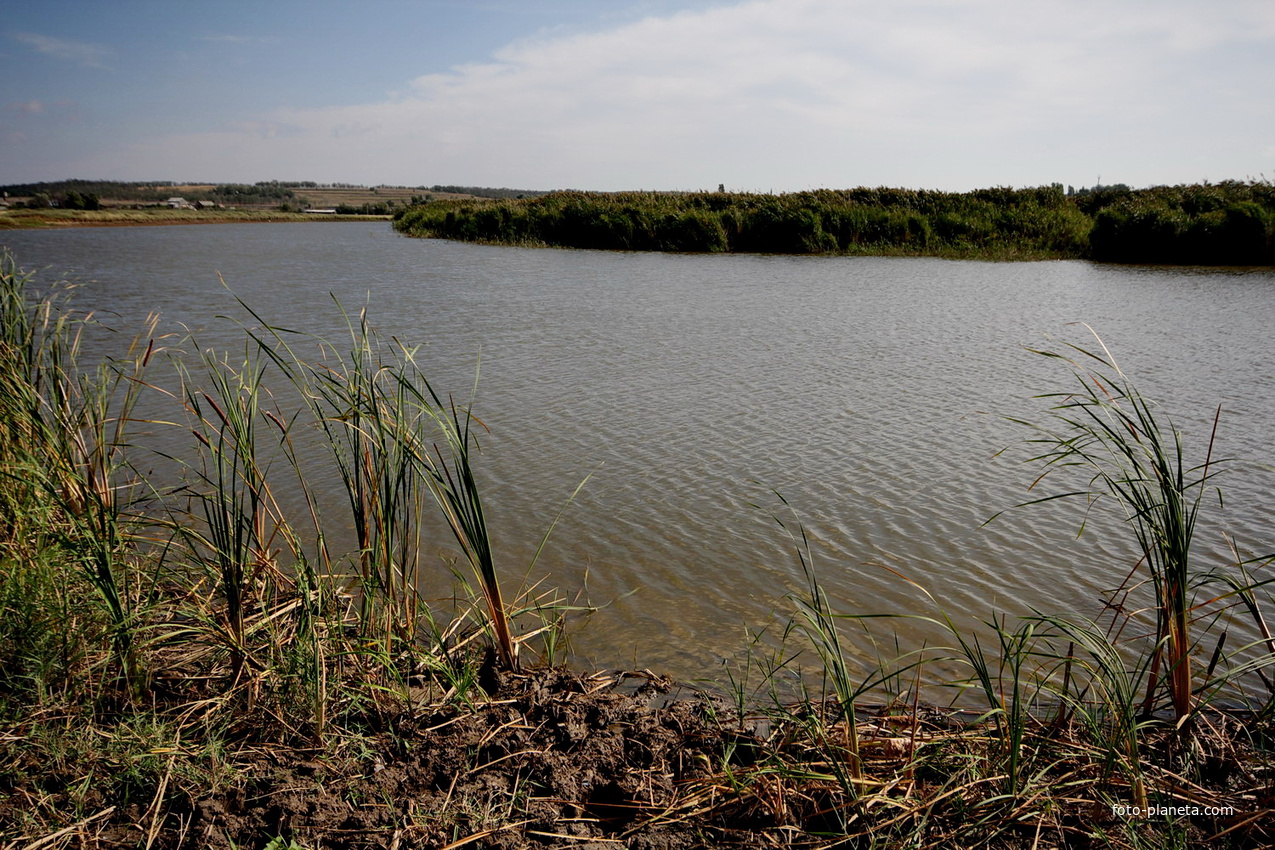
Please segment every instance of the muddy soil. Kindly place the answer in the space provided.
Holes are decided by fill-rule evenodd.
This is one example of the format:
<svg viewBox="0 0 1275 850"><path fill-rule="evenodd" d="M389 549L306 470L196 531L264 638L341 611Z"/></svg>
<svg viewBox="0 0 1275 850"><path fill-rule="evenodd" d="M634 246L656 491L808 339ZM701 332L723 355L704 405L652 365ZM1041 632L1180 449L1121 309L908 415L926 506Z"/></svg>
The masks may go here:
<svg viewBox="0 0 1275 850"><path fill-rule="evenodd" d="M470 706L435 707L384 718L384 729L360 740L357 753L337 759L314 750L245 741L235 758L238 779L227 787L203 793L171 789L159 808L140 802L75 830L86 846L172 848L259 848L279 836L306 848L473 848L621 847L656 850L728 845L770 846L764 822L749 823L745 812L717 812L712 800L688 789L720 766L725 738L740 737L716 722L713 702L704 695L669 697L671 683L654 676L634 679L600 674L588 677L553 669L495 676L490 700Z"/></svg>
<svg viewBox="0 0 1275 850"><path fill-rule="evenodd" d="M737 726L727 706L706 693L675 689L672 682L646 673L578 675L560 668L500 674L487 664L484 699L465 704L405 705L368 717L360 734L332 732L324 748L307 747L298 736L287 747L266 711L240 721L225 778L212 788L182 780L179 769L147 780L121 805L118 787L109 800L83 780L102 767L43 764L16 740L0 742L0 849L99 848L295 850L387 848L568 848L662 850L708 847L847 847L842 817L850 805L835 783L818 777L838 769L797 733ZM912 738L898 724L910 718L888 713L860 713L862 759L874 776L908 773L913 805L897 799L857 830L894 847L879 829L901 818L924 819L899 835L957 836L986 793L979 782L968 783L969 800L955 797L949 787L982 738L952 712L911 707ZM1237 804L1232 815L1189 827L1181 837L1227 836L1226 847L1259 847L1275 838L1258 815L1274 806L1269 759L1252 747L1242 725L1197 732L1205 784ZM1105 782L1097 766L1063 764L1057 771L1070 787L1045 831L1067 847L1131 846L1095 841L1094 834L1117 834L1121 823L1099 799L1079 792ZM90 814L60 831L20 832L24 811L68 808L78 787L76 810ZM1045 823L1030 820L989 830L999 848L1038 847ZM923 731L933 754L912 768L911 754ZM768 768L780 760L794 767L788 774ZM820 727L834 733L839 727L831 717Z"/></svg>

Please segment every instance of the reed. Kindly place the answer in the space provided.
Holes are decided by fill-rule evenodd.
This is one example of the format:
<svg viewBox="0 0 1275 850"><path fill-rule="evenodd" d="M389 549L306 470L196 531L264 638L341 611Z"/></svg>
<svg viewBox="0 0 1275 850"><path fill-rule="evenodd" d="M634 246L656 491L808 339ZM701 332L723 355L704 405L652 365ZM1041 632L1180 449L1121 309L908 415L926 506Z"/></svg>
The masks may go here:
<svg viewBox="0 0 1275 850"><path fill-rule="evenodd" d="M1108 187L1067 196L1060 185L1021 189L1001 187L958 193L881 188L813 191L776 195L694 192L555 192L529 199L431 201L395 213L395 228L410 235L495 243L620 250L715 252L883 254L1002 260L1091 258L1103 261L1240 265L1275 263L1275 190L1268 181L1230 182L1133 190Z"/></svg>
<svg viewBox="0 0 1275 850"><path fill-rule="evenodd" d="M989 774L1003 781L1003 797L1013 805L1036 788L1029 780L1032 742L1040 723L1038 716L1049 679L1047 654L1041 651L1052 636L1040 630L1038 622L1028 618L1011 630L1004 614L994 615L982 625L995 636L996 646L988 648L979 633L960 630L945 609L924 586L893 569L889 570L920 593L936 613L899 615L897 619L907 619L936 626L952 641L900 656L878 666L894 670L894 677L916 666L918 673L922 658L968 671L965 676L956 676L943 683L955 691L954 704L965 694L976 693L982 705L974 724L990 732L995 744L987 755Z"/></svg>
<svg viewBox="0 0 1275 850"><path fill-rule="evenodd" d="M344 348L309 337L320 354L313 362L302 357L288 340L289 332L261 321L255 341L259 351L274 362L301 397L342 482L357 544L359 626L365 637L376 639L386 660L413 643L420 614L419 581L421 538L428 492L420 474L420 463L432 434L433 413L424 407L417 384L424 379L412 366L387 355L364 310L356 318L342 309L348 335ZM317 532L321 534L321 523L311 501ZM324 550L323 561L331 563L333 557Z"/></svg>
<svg viewBox="0 0 1275 850"><path fill-rule="evenodd" d="M1275 262L1275 186L1268 181L1227 181L1215 184L1158 187L1137 191L1105 191L1080 199L1080 205L1093 219L1089 251L1094 259L1114 262L1237 265L1269 265Z"/></svg>
<svg viewBox="0 0 1275 850"><path fill-rule="evenodd" d="M360 619L366 628L377 619L387 655L392 655L391 634L406 646L412 641L422 611L418 594L422 529L427 501L433 501L479 583L499 663L508 670L517 667L517 649L500 583L475 465L478 446L476 429L485 428L468 407L442 398L420 369L415 350L396 340L385 346L362 310L356 319L338 305L347 322L348 348L342 352L326 342L316 340L323 357L312 364L299 357L287 339L289 331L262 322L258 345L273 358L308 403L340 473L358 540L362 614ZM379 614L370 608L378 597L384 604ZM544 545L543 539L529 571Z"/></svg>
<svg viewBox="0 0 1275 850"><path fill-rule="evenodd" d="M1109 779L1118 767L1128 776L1135 804L1145 810L1149 800L1140 751L1144 722L1141 718L1140 687L1146 679L1152 660L1150 653L1135 657L1131 665L1126 651L1113 637L1110 630L1080 618L1056 616L1036 616L1028 622L1049 627L1069 641L1065 654L1052 656L1067 667L1070 675L1064 678L1061 689L1051 682L1046 685L1070 712L1081 719L1083 727L1102 755L1104 778Z"/></svg>
<svg viewBox="0 0 1275 850"><path fill-rule="evenodd" d="M418 460L429 476L431 490L452 534L479 581L493 634L495 647L501 666L508 670L517 668L517 652L510 627L508 613L501 590L484 507L474 468L474 453L477 447L473 426L476 421L468 407L461 408L451 401L445 406L432 387L425 383L425 389L434 405L430 410L437 411L435 421L443 431L446 453L435 444L432 457L423 454Z"/></svg>
<svg viewBox="0 0 1275 850"><path fill-rule="evenodd" d="M1071 355L1050 351L1037 351L1041 355L1065 362L1072 370L1078 389L1040 396L1055 403L1049 413L1059 427L1055 429L1015 420L1038 430L1039 436L1029 441L1044 450L1029 461L1043 465L1043 472L1036 484L1062 470L1082 469L1089 477L1087 486L1035 499L1026 505L1064 498L1083 498L1088 502L1113 497L1135 537L1144 568L1152 586L1157 624L1157 655L1162 644L1167 668L1167 683L1175 718L1180 722L1190 716L1193 706L1190 626L1193 588L1204 572L1194 565L1192 546L1199 513L1206 497L1215 490L1210 483L1220 464L1212 458L1219 408L1202 463L1187 466L1181 434L1155 412L1153 404L1140 394L1099 339L1100 353L1069 344Z"/></svg>
<svg viewBox="0 0 1275 850"><path fill-rule="evenodd" d="M1081 256L1090 224L1056 186L1022 190L1000 189L959 194L886 189L822 190L781 195L635 192L607 193L558 192L531 199L480 201L433 201L396 214L395 227L406 234L486 242L620 250L715 252L892 254L1003 258Z"/></svg>
<svg viewBox="0 0 1275 850"><path fill-rule="evenodd" d="M232 657L231 679L238 680L250 655L245 626L260 571L271 568L271 538L268 514L271 500L266 467L259 453L258 423L261 417L262 365L246 360L237 366L205 350L199 382L183 369L183 397L191 422L190 429L198 445L200 464L194 471L197 481L185 489L198 503L202 524L176 523L177 529L186 536L188 545L211 570L225 607L218 633Z"/></svg>
<svg viewBox="0 0 1275 850"><path fill-rule="evenodd" d="M29 276L22 274L7 252L0 260L0 401L4 408L4 474L17 484L5 499L11 536L32 507L31 499L43 501L52 511L35 533L50 536L89 581L107 612L111 626L111 639L121 670L133 693L143 685L135 651L136 609L144 576L130 571L129 543L135 531L139 501L150 496L126 459L128 427L154 347L153 333L157 317L151 316L144 331L133 339L122 357L86 371L79 364L83 328L93 319L67 310L64 292L54 291L35 299L29 290Z"/></svg>

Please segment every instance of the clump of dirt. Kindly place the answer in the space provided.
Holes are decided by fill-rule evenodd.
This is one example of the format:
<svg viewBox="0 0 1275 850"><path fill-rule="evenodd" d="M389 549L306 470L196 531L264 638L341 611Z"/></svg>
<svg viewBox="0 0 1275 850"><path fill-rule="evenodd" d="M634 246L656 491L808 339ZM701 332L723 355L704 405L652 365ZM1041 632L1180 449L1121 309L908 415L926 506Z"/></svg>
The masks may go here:
<svg viewBox="0 0 1275 850"><path fill-rule="evenodd" d="M989 776L978 766L997 756L998 742L978 717L922 705L861 707L852 731L835 702L805 704L777 714L740 719L707 692L674 692L674 683L648 673L580 675L560 668L503 674L487 663L471 700L411 704L390 699L328 734L322 747L305 748L306 735L268 707L250 700L234 705L232 735L222 735L224 771L183 774L182 753L208 750L175 746L172 735L140 740L146 729L121 710L116 723L93 728L77 757L71 738L61 744L0 734L0 848L118 848L252 850L407 848L624 848L663 850L725 846L806 848L876 844L1022 848L1042 846L1095 847L1153 846L1164 819L1122 820L1111 805L1129 798L1121 777L1088 756L1083 737L1062 718L1036 729L1024 749L1041 771L1027 798L1003 795L1004 774ZM1189 740L1166 729L1147 738L1142 773L1158 800L1191 800L1203 813L1177 822L1183 839L1198 843L1225 836L1231 847L1268 846L1273 836L1262 815L1275 806L1266 722L1202 713ZM190 690L172 695L178 710L197 704ZM1038 795L1055 794L1032 810Z"/></svg>
<svg viewBox="0 0 1275 850"><path fill-rule="evenodd" d="M704 697L667 700L667 683L654 678L632 693L618 693L614 676L579 676L557 668L522 674L502 674L489 701L469 706L450 706L394 717L386 730L366 741L366 750L358 756L337 761L275 746L240 756L242 782L235 787L170 802L158 848L254 846L266 837L283 836L304 846L329 848L442 847L471 839L474 847L508 848L588 846L590 842L652 850L703 846L703 823L689 827L684 820L700 803L686 794L689 783L705 778L721 758L723 735Z"/></svg>

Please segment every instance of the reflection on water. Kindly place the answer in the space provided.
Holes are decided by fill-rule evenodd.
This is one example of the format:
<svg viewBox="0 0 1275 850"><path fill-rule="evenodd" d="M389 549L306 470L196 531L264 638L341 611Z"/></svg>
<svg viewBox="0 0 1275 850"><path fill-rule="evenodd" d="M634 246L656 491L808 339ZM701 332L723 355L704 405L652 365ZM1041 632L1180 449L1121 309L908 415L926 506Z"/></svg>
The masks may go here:
<svg viewBox="0 0 1275 850"><path fill-rule="evenodd" d="M116 314L115 325L132 329L149 309L162 310L165 326L197 328L201 345L243 349L228 315L244 317L220 279L268 320L334 337L342 326L332 296L350 308L366 305L380 331L419 344L427 372L440 388L466 399L481 362L476 411L489 427L481 459L500 557L509 574L520 577L544 531L579 481L595 474L565 514L537 567L569 595L586 585L590 601L612 603L576 635L575 651L602 664L640 664L685 677L709 675L802 584L794 546L771 516L786 498L807 532L821 579L836 605L848 612L932 613L928 601L900 575L926 586L962 626L1002 610L1097 613L1102 591L1118 583L1134 562L1131 538L1118 519L1098 511L1078 538L1081 505L1056 504L1010 512L986 526L989 516L1030 497L1022 431L1003 417L1040 414L1032 395L1067 387L1068 373L1024 348L1092 341L1081 321L1097 330L1147 396L1163 401L1201 460L1214 408L1222 403L1221 453L1267 464L1275 441L1275 372L1264 343L1275 318L1275 272L1104 267L1078 262L995 264L915 259L682 256L499 248L397 238L386 225L321 223L21 232L2 236L24 266L71 272L83 282L78 303ZM1226 559L1223 529L1249 550L1271 546L1272 533L1263 506L1270 474L1249 462L1235 465L1223 480L1227 510L1200 532L1206 558ZM921 626L902 623L905 644L921 639ZM440 565L437 593L445 596L449 578Z"/></svg>

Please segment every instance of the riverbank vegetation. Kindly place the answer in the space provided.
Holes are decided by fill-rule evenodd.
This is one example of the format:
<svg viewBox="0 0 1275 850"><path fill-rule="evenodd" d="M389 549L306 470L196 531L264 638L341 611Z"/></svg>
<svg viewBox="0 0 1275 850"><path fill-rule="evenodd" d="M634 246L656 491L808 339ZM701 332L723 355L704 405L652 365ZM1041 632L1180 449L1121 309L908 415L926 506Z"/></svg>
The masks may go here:
<svg viewBox="0 0 1275 850"><path fill-rule="evenodd" d="M1109 502L1129 511L1133 557L1112 567L1112 594L1092 615L1042 613L1016 620L992 613L981 635L958 631L915 576L917 611L949 639L859 669L849 649L879 617L824 593L814 555L792 509L775 499L776 532L789 535L806 581L787 596L791 614L776 632L760 633L718 684L691 691L648 671L573 672L557 666L573 605L540 586L502 586L529 565L498 565L492 557L477 446L483 422L427 380L412 346L379 335L367 314L347 314L342 338L326 340L276 326L250 311L237 352L203 351L195 340L158 337L154 319L100 363L82 355L83 339L103 330L58 287L42 287L6 256L0 270L0 847L10 848L721 847L1254 847L1274 842L1275 775L1269 558L1205 564L1191 554L1196 517L1216 501L1215 474L1226 465L1209 441L1187 444L1101 348L1045 351L1074 382L1030 424L1040 471L1091 510ZM338 481L346 497L342 515L324 515L310 489L318 479ZM454 570L455 598L422 597L424 571ZM327 531L337 523L354 529L354 550L339 551ZM447 561L430 560L440 536L453 542ZM168 463L173 480L149 472Z"/></svg>
<svg viewBox="0 0 1275 850"><path fill-rule="evenodd" d="M1119 262L1241 264L1275 264L1275 186L1267 182L1226 183L1133 190L1122 186L1066 193L1061 185L1028 189L995 188L963 193L893 189L822 190L778 195L735 193L557 192L531 199L433 201L395 214L397 228L406 234L493 243L621 250L811 254L819 253L917 255L988 259L1088 258Z"/></svg>

